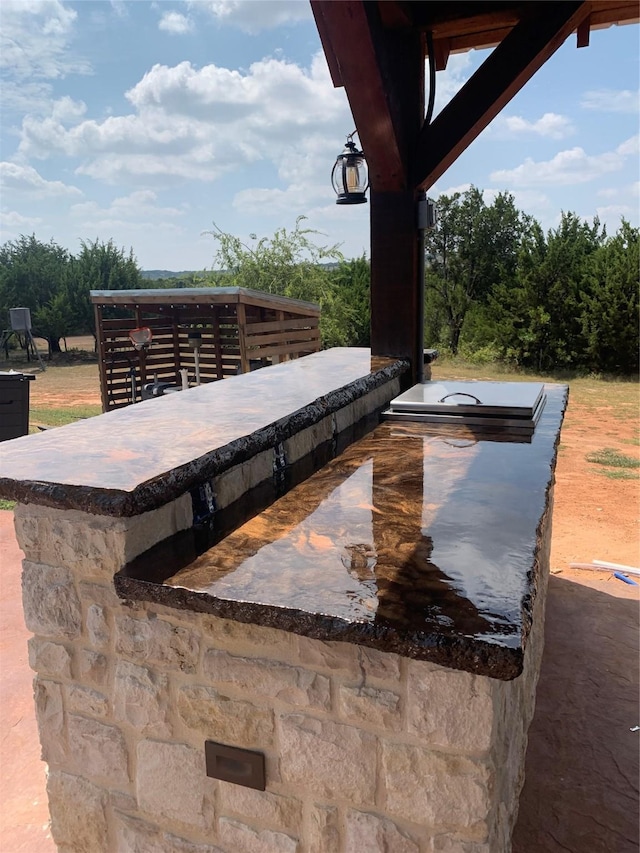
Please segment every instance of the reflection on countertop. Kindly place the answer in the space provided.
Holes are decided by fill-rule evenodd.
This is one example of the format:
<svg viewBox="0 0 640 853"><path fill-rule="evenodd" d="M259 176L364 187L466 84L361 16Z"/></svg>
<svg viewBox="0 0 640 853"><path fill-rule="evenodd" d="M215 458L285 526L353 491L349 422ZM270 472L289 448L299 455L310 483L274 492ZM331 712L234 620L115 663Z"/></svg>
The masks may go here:
<svg viewBox="0 0 640 853"><path fill-rule="evenodd" d="M128 565L115 579L119 594L274 627L325 640L345 640L503 679L514 678L521 670L538 576L538 551L545 547L557 444L567 395L565 386L546 386L547 404L530 443L505 441L505 434L481 435L418 424L381 424L316 473L201 555L184 547L186 540L167 541Z"/></svg>

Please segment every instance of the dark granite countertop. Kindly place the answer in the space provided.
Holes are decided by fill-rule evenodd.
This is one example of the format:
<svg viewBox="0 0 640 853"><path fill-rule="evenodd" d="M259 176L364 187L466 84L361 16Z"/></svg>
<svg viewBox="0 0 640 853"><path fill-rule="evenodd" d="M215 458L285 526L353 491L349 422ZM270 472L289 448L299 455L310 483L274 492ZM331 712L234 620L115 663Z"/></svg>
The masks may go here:
<svg viewBox="0 0 640 853"><path fill-rule="evenodd" d="M141 403L57 429L0 443L0 497L111 516L133 516L161 506L191 488L195 483L211 477L306 428L407 369L407 361L372 357L368 348L335 348L251 373Z"/></svg>
<svg viewBox="0 0 640 853"><path fill-rule="evenodd" d="M502 679L520 674L540 572L538 552L546 546L543 540L567 390L565 386L546 386L547 402L532 439L509 440L505 434L483 435L424 424L383 423L316 473L199 557L189 545L189 532L165 541L116 574L116 587L121 597L146 599L177 607L282 629L320 639L348 641Z"/></svg>

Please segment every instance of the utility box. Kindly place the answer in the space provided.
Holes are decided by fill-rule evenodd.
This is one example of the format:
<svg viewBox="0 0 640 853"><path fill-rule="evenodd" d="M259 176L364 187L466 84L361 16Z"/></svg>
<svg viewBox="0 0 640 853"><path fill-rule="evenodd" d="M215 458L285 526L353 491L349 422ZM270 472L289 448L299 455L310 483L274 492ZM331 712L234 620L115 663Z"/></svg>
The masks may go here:
<svg viewBox="0 0 640 853"><path fill-rule="evenodd" d="M11 329L16 332L30 332L32 327L31 322L30 309L25 307L9 308Z"/></svg>
<svg viewBox="0 0 640 853"><path fill-rule="evenodd" d="M29 430L29 382L35 379L34 375L11 371L9 372L0 372L0 441L3 441L27 435Z"/></svg>

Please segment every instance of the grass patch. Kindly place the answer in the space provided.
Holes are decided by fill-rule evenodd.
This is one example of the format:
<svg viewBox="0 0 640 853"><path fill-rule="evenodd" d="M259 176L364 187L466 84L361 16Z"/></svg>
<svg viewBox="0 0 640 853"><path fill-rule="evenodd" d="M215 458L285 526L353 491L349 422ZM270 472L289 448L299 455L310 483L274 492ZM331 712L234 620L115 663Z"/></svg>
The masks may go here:
<svg viewBox="0 0 640 853"><path fill-rule="evenodd" d="M78 406L65 408L53 408L47 407L31 406L30 411L30 422L32 426L31 431L37 432L36 424L53 427L65 425L79 420L93 417L102 413L101 406L95 405L82 405Z"/></svg>
<svg viewBox="0 0 640 853"><path fill-rule="evenodd" d="M609 467L624 469L633 469L640 468L640 460L634 458L610 448L603 449L586 455L587 461L593 463Z"/></svg>
<svg viewBox="0 0 640 853"><path fill-rule="evenodd" d="M17 502L14 501L3 499L0 498L0 510L13 510Z"/></svg>
<svg viewBox="0 0 640 853"><path fill-rule="evenodd" d="M640 479L640 472L627 469L628 468L613 468L609 469L605 469L599 470L595 473L606 476L610 479L619 480L635 480Z"/></svg>
<svg viewBox="0 0 640 853"><path fill-rule="evenodd" d="M639 436L627 439L622 439L622 443L636 446L640 446L640 436Z"/></svg>

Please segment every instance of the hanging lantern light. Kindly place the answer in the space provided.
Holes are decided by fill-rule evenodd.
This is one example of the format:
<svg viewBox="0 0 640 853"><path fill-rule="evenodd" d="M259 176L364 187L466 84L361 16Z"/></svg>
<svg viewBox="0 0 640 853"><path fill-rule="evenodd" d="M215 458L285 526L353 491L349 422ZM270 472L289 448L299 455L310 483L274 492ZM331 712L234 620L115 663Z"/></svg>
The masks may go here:
<svg viewBox="0 0 640 853"><path fill-rule="evenodd" d="M356 204L367 203L365 193L368 187L368 170L365 157L362 151L358 150L353 140L356 130L352 134L348 135L344 150L337 158L333 168L331 178L333 187L337 195L336 204Z"/></svg>

